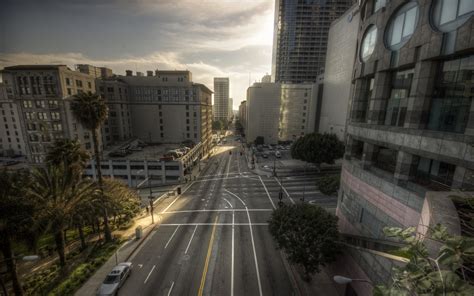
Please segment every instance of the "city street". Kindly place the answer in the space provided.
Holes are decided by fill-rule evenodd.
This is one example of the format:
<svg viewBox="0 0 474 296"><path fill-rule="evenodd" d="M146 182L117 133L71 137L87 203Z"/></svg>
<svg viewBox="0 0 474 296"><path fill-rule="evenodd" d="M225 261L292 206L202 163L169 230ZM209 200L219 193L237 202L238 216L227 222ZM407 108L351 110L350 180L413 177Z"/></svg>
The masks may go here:
<svg viewBox="0 0 474 296"><path fill-rule="evenodd" d="M285 267L280 251L276 250L267 223L272 211L278 204L279 181L273 178L261 177L248 171L245 156L240 154L240 143L217 147L216 152L202 172L200 178L187 188L180 196L169 198L170 202L159 214L160 225L154 230L131 258L134 268L131 276L121 289L120 294L127 295L293 295L294 288L291 283L289 271ZM283 194L283 201L290 203L300 198L290 186L287 194ZM295 181L288 179L282 181L289 185ZM308 197L313 189L308 187Z"/></svg>

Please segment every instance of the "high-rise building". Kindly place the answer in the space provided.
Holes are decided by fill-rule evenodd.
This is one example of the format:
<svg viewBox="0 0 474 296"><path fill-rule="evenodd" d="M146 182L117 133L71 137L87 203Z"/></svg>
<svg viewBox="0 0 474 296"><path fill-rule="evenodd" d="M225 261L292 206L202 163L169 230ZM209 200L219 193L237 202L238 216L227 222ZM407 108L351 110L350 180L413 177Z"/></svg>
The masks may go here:
<svg viewBox="0 0 474 296"><path fill-rule="evenodd" d="M316 82L317 78L324 70L329 28L331 23L345 12L352 4L354 0L324 0L312 1L290 0L275 0L274 32L272 64L272 80L276 82L292 83L311 82Z"/></svg>
<svg viewBox="0 0 474 296"><path fill-rule="evenodd" d="M357 40L358 47L353 72L354 89L350 104L345 154L343 163L337 213L339 217L339 230L345 235L350 235L373 246L386 238L383 232L384 227L415 227L421 240L426 238L428 228L438 223L449 225L457 224L457 230L449 233L460 235L459 218L450 196L460 191L472 191L474 187L474 106L472 102L474 94L474 2L459 0L415 1L397 0L388 1L372 0L363 1L360 10L361 18ZM394 259L363 251L359 248L348 248L340 259L344 270L339 272L351 277L364 278L375 284L390 282ZM359 295L370 295L372 287L366 283L350 283Z"/></svg>
<svg viewBox="0 0 474 296"><path fill-rule="evenodd" d="M214 120L225 120L225 121L229 120L229 78L223 78L215 77L214 80L214 97L213 114Z"/></svg>
<svg viewBox="0 0 474 296"><path fill-rule="evenodd" d="M332 23L329 32L328 46L324 76L324 90L320 102L321 106L318 130L319 133L335 133L341 141L344 137L347 114L347 109L352 88L352 77L354 65L354 56L356 51L357 37L359 26L360 16L358 4L355 4L338 19Z"/></svg>
<svg viewBox="0 0 474 296"><path fill-rule="evenodd" d="M281 91L280 84L276 83L263 83L257 82L247 89L247 118L246 139L248 143L253 143L257 137L263 137L265 144L276 144L278 141L278 133L280 109L280 101Z"/></svg>
<svg viewBox="0 0 474 296"><path fill-rule="evenodd" d="M247 124L247 101L243 100L239 106L239 121L243 128L244 128L244 132L246 132Z"/></svg>
<svg viewBox="0 0 474 296"><path fill-rule="evenodd" d="M128 87L130 104L126 110L117 110L117 120L128 120L127 113L130 112L131 122L130 126L132 135L148 143L180 143L184 141L201 142L207 152L210 147L212 120L211 116L212 108L211 100L212 92L205 85L193 82L191 72L187 71L157 71L153 77L153 71L148 71L148 76L117 76L116 80L124 82ZM119 113L125 118L120 118Z"/></svg>
<svg viewBox="0 0 474 296"><path fill-rule="evenodd" d="M280 112L279 119L279 141L293 141L304 135L315 131L315 123L317 114L318 102L317 98L318 92L318 84L314 83L310 83L306 84L281 84Z"/></svg>
<svg viewBox="0 0 474 296"><path fill-rule="evenodd" d="M82 71L74 71L63 65L23 65L4 68L1 72L3 82L0 86L0 103L4 125L0 129L2 154L26 155L29 161L35 163L43 163L48 147L58 138L78 139L85 149L91 151L92 147L92 135L74 118L69 105L75 94L83 92L96 92L106 101L109 111L108 116L99 134L99 149L134 138L150 144L172 143L179 144L184 142L196 144L200 143L200 156L205 155L210 149L212 121L212 105L211 101L212 91L202 84L192 82L190 71L154 71L148 71L146 75L135 76L128 70L126 76L110 75L110 70L89 65L81 65L76 67ZM101 73L99 78L94 77Z"/></svg>
<svg viewBox="0 0 474 296"><path fill-rule="evenodd" d="M231 121L233 117L233 99L231 98L229 98L228 107L228 120Z"/></svg>
<svg viewBox="0 0 474 296"><path fill-rule="evenodd" d="M9 84L0 83L0 112L1 110L0 118L2 119L0 122L0 156L26 156L26 145L24 141L23 132L21 125L19 108L11 96L7 96L13 91Z"/></svg>
<svg viewBox="0 0 474 296"><path fill-rule="evenodd" d="M21 65L17 66L5 67L1 72L3 80L7 88L7 98L12 104L16 105L16 109L19 114L19 123L15 124L17 128L21 128L27 157L30 162L39 163L43 162L48 148L55 139L62 138L78 139L86 150L92 151L92 136L89 131L83 128L73 115L70 108L70 102L74 95L83 92L95 92L95 78L87 74L72 70L64 65ZM100 142L99 149L103 148Z"/></svg>

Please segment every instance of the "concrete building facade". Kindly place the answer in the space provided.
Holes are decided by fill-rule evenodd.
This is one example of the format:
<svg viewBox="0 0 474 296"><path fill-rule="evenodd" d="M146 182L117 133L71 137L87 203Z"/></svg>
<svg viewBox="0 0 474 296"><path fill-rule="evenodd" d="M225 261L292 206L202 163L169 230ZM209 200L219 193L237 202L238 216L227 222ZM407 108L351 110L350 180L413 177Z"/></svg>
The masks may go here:
<svg viewBox="0 0 474 296"><path fill-rule="evenodd" d="M24 151L30 163L43 163L48 148L57 138L65 138L78 139L85 150L92 151L92 136L73 116L70 107L70 101L75 94L82 92L95 92L95 80L93 76L69 69L66 65L26 65L6 67L1 71L3 80L7 87L7 99L15 104L19 114L19 122L17 127L21 126L21 132L25 145ZM99 142L99 149L102 149L103 144Z"/></svg>
<svg viewBox="0 0 474 296"><path fill-rule="evenodd" d="M243 100L239 106L239 119L240 123L244 129L244 132L246 132L247 126L247 116L248 118L247 109L247 101Z"/></svg>
<svg viewBox="0 0 474 296"><path fill-rule="evenodd" d="M0 83L0 115L1 119L0 124L0 156L10 157L15 156L26 156L26 146L20 122L20 111L16 103L11 97L9 98L8 94L12 92L11 88L8 84Z"/></svg>
<svg viewBox="0 0 474 296"><path fill-rule="evenodd" d="M214 97L213 112L213 116L214 120L229 120L229 89L230 85L229 82L229 78L225 77L226 78L220 77L214 77Z"/></svg>
<svg viewBox="0 0 474 296"><path fill-rule="evenodd" d="M228 109L228 121L231 121L233 118L233 98L229 98Z"/></svg>
<svg viewBox="0 0 474 296"><path fill-rule="evenodd" d="M353 84L352 79L353 71L360 17L358 4L355 4L340 17L331 24L328 36L328 43L324 76L324 89L320 104L321 104L318 133L333 133L337 135L339 139L343 140L344 138L347 115L347 109Z"/></svg>
<svg viewBox="0 0 474 296"><path fill-rule="evenodd" d="M351 6L354 1L350 0L301 1L299 0L275 0L274 32L272 64L272 81L288 83L315 82L319 74L324 73L325 60L328 38L328 33L331 22L338 18Z"/></svg>
<svg viewBox="0 0 474 296"><path fill-rule="evenodd" d="M246 139L248 143L253 143L259 135L264 138L265 144L274 144L278 143L278 133L280 113L280 106L281 88L279 83L263 83L257 82L247 89L247 118Z"/></svg>
<svg viewBox="0 0 474 296"><path fill-rule="evenodd" d="M431 205L430 196L436 193L437 200L449 202L453 190L473 190L474 184L474 107L472 103L474 87L474 2L459 0L377 1L363 1L360 10L360 29L357 36L358 45L353 72L354 89L350 104L347 128L346 151L343 164L337 212L342 233L378 239L384 238L383 227L388 226L427 228L425 218L434 216L436 211L445 211L445 207L437 209ZM362 276L376 284L390 281L390 267L371 255L357 254L353 256L345 255L346 274ZM352 287L361 295L370 294L371 286L363 283L352 283Z"/></svg>
<svg viewBox="0 0 474 296"><path fill-rule="evenodd" d="M124 82L128 87L129 104L128 109L119 111L126 117L117 120L127 121L131 118L129 127L133 136L147 143L179 143L190 140L196 144L201 141L206 152L210 149L212 122L212 105L211 101L212 91L202 84L192 82L191 71L155 71L155 75L139 76L128 75L124 76L116 76L116 80ZM130 113L128 118L126 112Z"/></svg>
<svg viewBox="0 0 474 296"><path fill-rule="evenodd" d="M318 84L314 83L310 84L281 84L280 112L279 127L279 141L293 141L306 134L314 132L316 120L318 104Z"/></svg>

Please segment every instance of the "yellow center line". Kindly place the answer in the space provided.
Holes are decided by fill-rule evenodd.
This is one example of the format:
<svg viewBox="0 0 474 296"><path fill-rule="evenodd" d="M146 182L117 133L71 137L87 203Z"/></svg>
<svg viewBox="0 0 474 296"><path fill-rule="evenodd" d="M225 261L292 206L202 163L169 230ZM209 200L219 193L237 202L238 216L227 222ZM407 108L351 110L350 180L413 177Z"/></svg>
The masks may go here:
<svg viewBox="0 0 474 296"><path fill-rule="evenodd" d="M198 296L202 296L205 284L210 258L212 250L212 247L214 239L215 231L217 224L218 216L216 216L214 223L213 229L211 235L211 237L209 243L207 255L201 280L201 282L200 287L198 292Z"/></svg>

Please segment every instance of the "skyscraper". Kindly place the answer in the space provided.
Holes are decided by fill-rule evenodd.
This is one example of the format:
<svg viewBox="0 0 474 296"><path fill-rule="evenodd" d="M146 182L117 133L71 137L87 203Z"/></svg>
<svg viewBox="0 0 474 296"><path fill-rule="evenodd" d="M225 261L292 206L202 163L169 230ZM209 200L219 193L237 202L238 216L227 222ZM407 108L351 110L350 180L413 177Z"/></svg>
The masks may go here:
<svg viewBox="0 0 474 296"><path fill-rule="evenodd" d="M275 7L273 51L272 64L272 80L276 82L292 83L311 82L316 82L317 76L323 72L324 70L329 28L331 23L345 12L352 4L354 0L276 0Z"/></svg>
<svg viewBox="0 0 474 296"><path fill-rule="evenodd" d="M229 78L227 77L222 78L216 77L214 79L214 101L213 112L214 120L228 120L229 118Z"/></svg>

